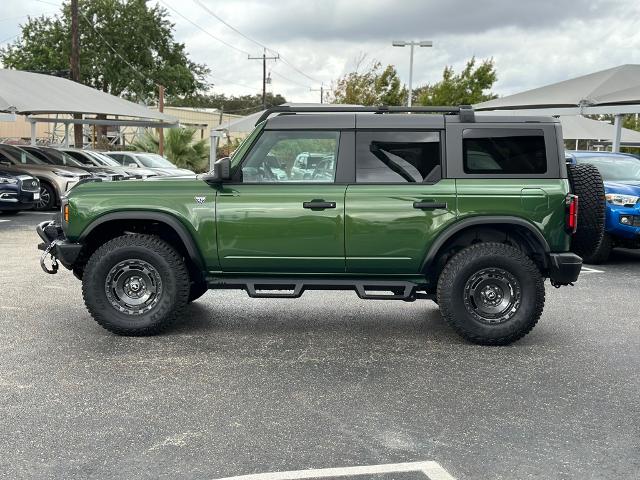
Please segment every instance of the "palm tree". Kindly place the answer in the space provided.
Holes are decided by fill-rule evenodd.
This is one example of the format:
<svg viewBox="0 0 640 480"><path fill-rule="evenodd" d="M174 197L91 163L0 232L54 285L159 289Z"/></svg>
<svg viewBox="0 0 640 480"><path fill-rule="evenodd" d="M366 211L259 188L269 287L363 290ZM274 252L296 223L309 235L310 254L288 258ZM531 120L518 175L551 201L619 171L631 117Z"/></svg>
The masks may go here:
<svg viewBox="0 0 640 480"><path fill-rule="evenodd" d="M173 128L165 130L164 143L164 153L167 158L178 167L185 168L198 172L206 171L208 165L209 153L209 147L205 139L193 142L193 138L196 130L191 128ZM146 130L142 137L133 142L133 147L139 151L158 153L159 149L159 140L157 134L150 130Z"/></svg>

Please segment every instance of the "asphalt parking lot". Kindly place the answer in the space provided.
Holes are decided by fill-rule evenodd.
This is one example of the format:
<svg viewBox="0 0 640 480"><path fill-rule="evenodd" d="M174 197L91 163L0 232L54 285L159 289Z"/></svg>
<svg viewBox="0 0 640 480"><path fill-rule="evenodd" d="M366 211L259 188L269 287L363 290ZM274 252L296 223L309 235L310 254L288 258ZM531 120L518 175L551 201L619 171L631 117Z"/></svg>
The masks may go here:
<svg viewBox="0 0 640 480"><path fill-rule="evenodd" d="M638 479L640 461L640 253L620 250L609 264L582 275L575 287L556 290L547 285L546 313L531 334L512 346L491 348L466 344L446 326L433 302L380 302L359 300L354 293L308 292L299 300L249 299L244 292L210 292L189 307L182 322L162 337L122 338L104 331L89 317L82 302L79 282L66 270L52 277L39 270L34 225L48 216L34 212L0 220L0 478L181 478L214 479L255 473L411 462L436 462L456 479ZM402 479L425 478L404 473L358 476L348 478Z"/></svg>

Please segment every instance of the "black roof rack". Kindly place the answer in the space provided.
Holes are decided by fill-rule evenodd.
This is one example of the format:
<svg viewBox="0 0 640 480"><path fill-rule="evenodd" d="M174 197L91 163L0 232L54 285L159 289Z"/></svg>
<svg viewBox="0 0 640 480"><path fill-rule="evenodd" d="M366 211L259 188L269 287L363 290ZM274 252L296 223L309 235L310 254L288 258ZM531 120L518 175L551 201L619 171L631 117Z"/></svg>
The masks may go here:
<svg viewBox="0 0 640 480"><path fill-rule="evenodd" d="M463 122L471 122L475 121L474 111L471 105L462 105L458 107L442 106L422 106L414 107L392 106L345 106L335 105L301 106L299 107L293 106L282 105L266 109L255 124L257 125L265 120L271 115L275 113L285 113L289 114L300 113L373 113L377 114L394 113L430 113L459 114Z"/></svg>

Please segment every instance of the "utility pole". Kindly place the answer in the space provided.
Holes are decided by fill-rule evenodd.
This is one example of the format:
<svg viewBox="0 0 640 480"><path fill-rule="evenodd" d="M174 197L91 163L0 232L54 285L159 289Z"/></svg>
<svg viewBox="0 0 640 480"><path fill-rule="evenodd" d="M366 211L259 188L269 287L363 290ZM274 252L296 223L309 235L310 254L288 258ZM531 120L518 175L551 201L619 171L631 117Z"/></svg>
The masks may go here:
<svg viewBox="0 0 640 480"><path fill-rule="evenodd" d="M279 59L279 55L272 57L266 57L266 47L263 51L263 55L258 57L254 57L248 56L248 60L262 60L263 64L263 78L262 87L263 85L262 92L262 103L263 109L266 109L266 86L267 82L266 63L267 60L273 60L275 61Z"/></svg>
<svg viewBox="0 0 640 480"><path fill-rule="evenodd" d="M393 41L391 46L398 47L404 47L408 45L410 46L410 63L408 97L408 107L412 107L412 92L413 68L414 48L415 46L424 47L433 47L432 41Z"/></svg>
<svg viewBox="0 0 640 480"><path fill-rule="evenodd" d="M324 90L323 81L319 89L315 89L311 88L310 91L315 92L320 92L320 104L323 104L324 102Z"/></svg>
<svg viewBox="0 0 640 480"><path fill-rule="evenodd" d="M158 152L160 156L164 156L164 130L161 126L158 130L159 146L159 150ZM162 113L164 110L164 85L158 85L159 93L159 106L158 110Z"/></svg>
<svg viewBox="0 0 640 480"><path fill-rule="evenodd" d="M71 80L80 83L80 74L79 53L80 48L79 43L78 5L78 0L71 0L71 53L70 60ZM77 148L83 148L83 124L74 124L74 146ZM74 119L82 119L82 114L74 114Z"/></svg>

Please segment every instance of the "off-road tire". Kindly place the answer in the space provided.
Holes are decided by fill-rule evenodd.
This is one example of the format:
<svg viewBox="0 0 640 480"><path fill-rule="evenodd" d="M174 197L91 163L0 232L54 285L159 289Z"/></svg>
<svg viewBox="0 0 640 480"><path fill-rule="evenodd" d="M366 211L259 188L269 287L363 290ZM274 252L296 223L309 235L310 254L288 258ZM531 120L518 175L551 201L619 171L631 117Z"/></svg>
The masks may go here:
<svg viewBox="0 0 640 480"><path fill-rule="evenodd" d="M572 192L578 196L578 224L577 229L571 240L571 251L584 258L589 258L596 253L604 235L605 211L605 192L602 177L595 166L588 164L579 164L575 165L567 165L569 179Z"/></svg>
<svg viewBox="0 0 640 480"><path fill-rule="evenodd" d="M544 280L538 268L530 258L517 248L502 243L479 243L463 249L447 262L439 278L437 289L437 297L442 316L455 331L472 343L483 345L507 345L525 336L536 325L543 311L545 300ZM480 272L494 269L504 271L515 280L518 289L520 302L511 309L509 318L499 323L489 323L477 319L469 310L465 301L466 285Z"/></svg>
<svg viewBox="0 0 640 480"><path fill-rule="evenodd" d="M590 256L583 259L585 263L590 264L599 264L607 262L610 256L611 252L613 248L613 240L609 234L605 233L601 242L599 246L596 250L594 254Z"/></svg>
<svg viewBox="0 0 640 480"><path fill-rule="evenodd" d="M196 281L191 283L189 295L188 300L188 304L198 299L208 291L208 285L203 281Z"/></svg>
<svg viewBox="0 0 640 480"><path fill-rule="evenodd" d="M94 319L104 328L118 335L141 336L157 334L171 324L181 313L187 303L190 285L188 271L180 254L169 244L155 235L129 234L112 239L101 246L91 256L85 267L82 284L83 297L87 308ZM157 301L148 311L136 314L124 313L116 308L108 297L109 274L119 265L126 261L143 262L152 267L160 280L160 292L157 296Z"/></svg>

